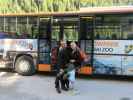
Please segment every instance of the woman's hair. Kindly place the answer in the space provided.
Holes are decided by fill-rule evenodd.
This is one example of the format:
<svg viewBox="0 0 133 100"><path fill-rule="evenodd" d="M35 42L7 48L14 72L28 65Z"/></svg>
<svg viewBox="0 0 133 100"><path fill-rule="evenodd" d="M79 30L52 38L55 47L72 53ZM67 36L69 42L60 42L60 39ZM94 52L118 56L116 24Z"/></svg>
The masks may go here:
<svg viewBox="0 0 133 100"><path fill-rule="evenodd" d="M78 47L77 46L75 42L71 42L70 45L74 47Z"/></svg>

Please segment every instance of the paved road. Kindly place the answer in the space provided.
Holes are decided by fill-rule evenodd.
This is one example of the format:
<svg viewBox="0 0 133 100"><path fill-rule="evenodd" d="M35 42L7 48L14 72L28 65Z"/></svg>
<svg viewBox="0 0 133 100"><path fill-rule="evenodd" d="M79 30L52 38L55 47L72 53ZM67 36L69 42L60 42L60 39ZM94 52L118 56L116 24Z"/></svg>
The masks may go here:
<svg viewBox="0 0 133 100"><path fill-rule="evenodd" d="M91 79L87 80L81 79L77 79L77 81L76 86L78 90L79 88L80 94L74 95L70 92L72 91L66 92L64 91L60 94L56 93L54 86L54 77L44 76L46 75L42 75L26 76L28 77L21 76L15 73L4 72L0 72L0 100L133 100L133 82L118 81L106 80L97 80Z"/></svg>

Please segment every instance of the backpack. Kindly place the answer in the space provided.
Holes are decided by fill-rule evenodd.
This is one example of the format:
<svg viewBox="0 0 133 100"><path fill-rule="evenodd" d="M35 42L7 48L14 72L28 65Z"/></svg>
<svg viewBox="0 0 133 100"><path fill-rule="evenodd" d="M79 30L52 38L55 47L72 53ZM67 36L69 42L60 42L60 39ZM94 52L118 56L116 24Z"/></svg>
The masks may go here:
<svg viewBox="0 0 133 100"><path fill-rule="evenodd" d="M87 57L86 53L82 50L80 50L80 57L81 61L84 61Z"/></svg>

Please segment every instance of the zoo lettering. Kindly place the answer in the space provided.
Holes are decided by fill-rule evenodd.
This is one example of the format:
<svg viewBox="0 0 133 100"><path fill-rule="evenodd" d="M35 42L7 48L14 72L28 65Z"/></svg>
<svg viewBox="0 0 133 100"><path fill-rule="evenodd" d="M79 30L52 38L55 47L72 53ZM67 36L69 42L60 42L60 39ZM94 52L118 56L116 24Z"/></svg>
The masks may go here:
<svg viewBox="0 0 133 100"><path fill-rule="evenodd" d="M94 51L98 53L101 52L105 52L109 53L113 52L113 48L94 48Z"/></svg>

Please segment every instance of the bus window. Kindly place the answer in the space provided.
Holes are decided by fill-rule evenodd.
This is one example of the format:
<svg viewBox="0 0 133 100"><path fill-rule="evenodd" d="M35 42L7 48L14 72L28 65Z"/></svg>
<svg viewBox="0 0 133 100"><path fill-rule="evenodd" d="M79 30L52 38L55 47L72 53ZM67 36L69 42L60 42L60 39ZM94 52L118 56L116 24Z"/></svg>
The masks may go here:
<svg viewBox="0 0 133 100"><path fill-rule="evenodd" d="M39 48L39 52L50 52L50 45L49 41L42 39L41 38L39 42L40 42Z"/></svg>
<svg viewBox="0 0 133 100"><path fill-rule="evenodd" d="M133 39L133 15L125 15L127 16L122 16L121 20L122 20L121 26L122 32L122 39Z"/></svg>
<svg viewBox="0 0 133 100"><path fill-rule="evenodd" d="M39 63L42 64L50 64L50 41L49 41L45 39L40 39L39 42Z"/></svg>
<svg viewBox="0 0 133 100"><path fill-rule="evenodd" d="M106 16L97 16L95 20L95 27L94 31L95 35L95 39L121 39L121 25L120 21L119 16L114 16L112 15L108 16L104 15Z"/></svg>
<svg viewBox="0 0 133 100"><path fill-rule="evenodd" d="M81 17L80 20L80 39L84 40L85 39L91 39L92 38L93 30L93 17Z"/></svg>
<svg viewBox="0 0 133 100"><path fill-rule="evenodd" d="M61 32L60 34L61 30L61 23L59 19L55 18L54 17L53 21L52 25L53 23L52 28L52 39L58 41L59 41L60 36Z"/></svg>
<svg viewBox="0 0 133 100"><path fill-rule="evenodd" d="M47 39L45 38L49 39L51 34L51 22L50 18L40 18L39 32L39 38L44 38Z"/></svg>
<svg viewBox="0 0 133 100"><path fill-rule="evenodd" d="M95 22L95 30L94 28L95 35L95 39L110 39L114 40L119 39L133 39L133 16L132 14L129 14L125 15L111 15L97 16Z"/></svg>
<svg viewBox="0 0 133 100"><path fill-rule="evenodd" d="M63 39L69 41L78 41L79 32L78 31L78 18L64 18L62 22L63 26Z"/></svg>
<svg viewBox="0 0 133 100"><path fill-rule="evenodd" d="M4 25L5 29L4 31L6 32L13 33L17 32L16 31L16 17L5 17L4 21L5 19L5 27Z"/></svg>
<svg viewBox="0 0 133 100"><path fill-rule="evenodd" d="M37 20L38 22L37 18L33 17L2 17L1 16L0 21L2 24L0 26L0 32L4 32L9 33L11 34L11 38L36 38L38 33L38 27Z"/></svg>
<svg viewBox="0 0 133 100"><path fill-rule="evenodd" d="M39 28L38 21L39 21L38 17L27 17L29 18L28 21L29 21L28 24L27 29L28 27L28 33L30 34L30 38L37 38L37 37L39 33Z"/></svg>
<svg viewBox="0 0 133 100"><path fill-rule="evenodd" d="M27 38L28 33L27 24L27 17L18 17L17 20L17 32L18 38Z"/></svg>
<svg viewBox="0 0 133 100"><path fill-rule="evenodd" d="M78 18L64 17L62 17L60 18L57 17L53 19L52 34L52 39L59 41L59 40L63 39L67 41L78 41Z"/></svg>
<svg viewBox="0 0 133 100"><path fill-rule="evenodd" d="M0 17L0 32L4 32L4 17Z"/></svg>

